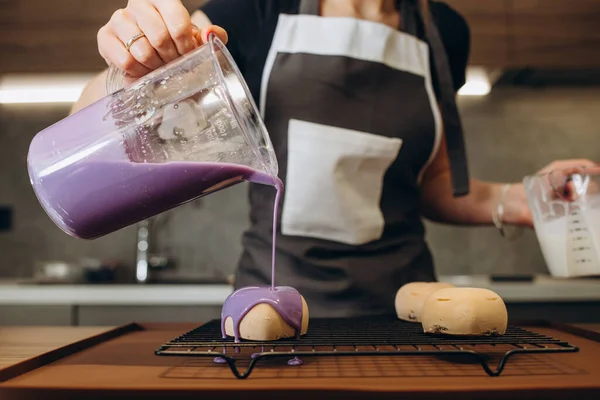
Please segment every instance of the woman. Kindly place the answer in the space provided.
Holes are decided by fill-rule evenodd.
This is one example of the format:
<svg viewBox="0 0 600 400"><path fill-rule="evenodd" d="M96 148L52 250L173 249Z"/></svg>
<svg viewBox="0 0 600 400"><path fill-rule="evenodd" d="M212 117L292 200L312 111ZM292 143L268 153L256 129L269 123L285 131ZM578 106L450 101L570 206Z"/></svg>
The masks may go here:
<svg viewBox="0 0 600 400"><path fill-rule="evenodd" d="M486 224L532 226L522 184L505 185L468 179L460 124L453 96L464 82L469 49L469 30L461 16L443 3L412 0L291 0L271 1L249 0L213 0L190 16L177 0L130 0L127 8L117 11L98 34L99 54L135 78L141 76L197 46L212 31L225 41L247 80L272 139L286 188L281 208L277 245L277 284L294 286L305 296L313 316L350 316L392 313L394 294L406 282L435 280L433 260L424 238L423 216L435 221L463 225ZM250 187L251 227L244 235L244 250L236 276L236 287L270 283L271 227L274 193L270 187L254 185ZM103 73L88 86L74 110L103 96L105 77ZM593 163L585 159L553 163L549 168ZM192 30L191 23L203 28L199 35Z"/></svg>

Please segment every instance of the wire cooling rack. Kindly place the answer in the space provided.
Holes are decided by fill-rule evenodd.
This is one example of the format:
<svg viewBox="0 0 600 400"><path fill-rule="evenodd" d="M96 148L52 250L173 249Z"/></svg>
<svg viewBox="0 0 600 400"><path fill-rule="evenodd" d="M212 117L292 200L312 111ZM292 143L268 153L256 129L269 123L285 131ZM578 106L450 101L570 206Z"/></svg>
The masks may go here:
<svg viewBox="0 0 600 400"><path fill-rule="evenodd" d="M429 334L423 333L421 324L406 322L393 317L368 317L358 318L311 319L308 333L299 339L284 339L267 342L243 340L239 343L234 343L232 338L221 339L220 320L213 320L190 331L162 345L155 353L160 356L213 357L215 364L227 364L236 378L246 379L261 360L280 358L287 358L288 365L301 367L303 358L312 357L367 356L430 356L447 357L478 362L489 376L499 376L505 368L507 361L512 355L567 352L577 352L578 348L566 342L515 326L509 326L506 333L501 336L484 336L470 337Z"/></svg>

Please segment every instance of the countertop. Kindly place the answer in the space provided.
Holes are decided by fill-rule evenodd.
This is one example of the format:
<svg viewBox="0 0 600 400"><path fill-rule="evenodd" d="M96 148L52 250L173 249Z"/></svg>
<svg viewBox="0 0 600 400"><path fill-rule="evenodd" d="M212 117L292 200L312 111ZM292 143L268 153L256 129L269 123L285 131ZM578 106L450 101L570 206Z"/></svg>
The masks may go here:
<svg viewBox="0 0 600 400"><path fill-rule="evenodd" d="M183 284L169 285L120 284L116 285L104 284L72 284L68 285L54 284L46 284L40 285L30 284L0 283L0 305L138 305L222 305L226 298L233 290L230 285L187 285Z"/></svg>
<svg viewBox="0 0 600 400"><path fill-rule="evenodd" d="M4 369L31 358L40 356L53 350L90 337L107 332L115 327L53 327L42 326L38 327L0 327L0 370Z"/></svg>
<svg viewBox="0 0 600 400"><path fill-rule="evenodd" d="M58 336L71 336L77 341L76 328L60 328L66 333L55 332L56 348L45 360L41 357L16 371L14 367L0 379L0 396L4 400L105 398L109 399L142 398L188 399L209 398L229 399L246 398L275 399L350 399L359 398L376 399L417 398L421 399L456 398L483 399L524 398L561 398L597 399L600 394L600 370L596 361L600 351L600 342L551 328L534 327L538 332L565 340L578 346L580 352L522 356L508 361L505 371L498 377L487 376L479 365L427 356L374 356L331 358L305 358L303 366L289 367L283 362L257 365L249 379L239 380L234 378L226 365L218 365L211 362L212 358L203 359L173 356L165 357L155 356L154 351L159 345L196 326L191 324L143 324L137 329L102 339L87 340L89 345L70 345L67 353ZM32 338L37 335L39 343L48 340L48 333L36 326L13 332ZM99 337L98 332L90 331L90 336Z"/></svg>
<svg viewBox="0 0 600 400"><path fill-rule="evenodd" d="M149 284L115 285L105 284L83 285L84 284L70 285L48 284L44 285L20 284L14 281L0 281L0 305L221 305L233 289L230 285L208 285L181 284L171 285ZM557 279L546 276L536 276L533 282L492 282L488 276L439 276L440 280L460 286L469 286L487 288L496 292L508 303L565 302L600 302L600 279Z"/></svg>

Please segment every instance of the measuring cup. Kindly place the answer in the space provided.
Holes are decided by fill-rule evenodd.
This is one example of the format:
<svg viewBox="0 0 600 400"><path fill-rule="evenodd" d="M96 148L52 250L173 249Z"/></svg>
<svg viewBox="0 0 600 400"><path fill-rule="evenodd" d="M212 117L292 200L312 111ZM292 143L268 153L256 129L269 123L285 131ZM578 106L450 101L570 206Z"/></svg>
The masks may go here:
<svg viewBox="0 0 600 400"><path fill-rule="evenodd" d="M261 176L270 177L278 175L278 167L270 139L246 84L227 49L216 36L211 35L207 43L138 80L38 133L29 147L28 170L32 186L41 204L54 223L71 236L87 239L96 238L156 215L169 209L250 178L259 181Z"/></svg>
<svg viewBox="0 0 600 400"><path fill-rule="evenodd" d="M567 169L554 170L548 173L524 177L524 183L538 241L541 247L543 255L551 275L558 277L575 277L600 275L600 172L595 168L576 167Z"/></svg>

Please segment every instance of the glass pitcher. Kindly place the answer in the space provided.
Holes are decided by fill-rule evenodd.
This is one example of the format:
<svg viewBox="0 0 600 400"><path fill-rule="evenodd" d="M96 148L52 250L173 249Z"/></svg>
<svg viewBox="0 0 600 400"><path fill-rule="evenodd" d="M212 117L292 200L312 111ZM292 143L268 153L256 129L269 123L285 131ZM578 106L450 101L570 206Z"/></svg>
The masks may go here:
<svg viewBox="0 0 600 400"><path fill-rule="evenodd" d="M32 187L42 206L56 225L72 236L87 239L96 238L156 215L182 204L246 180L269 184L279 171L270 139L246 84L227 49L216 36L211 35L207 43L138 80L129 86L109 95L38 133L31 142L28 155L28 170Z"/></svg>
<svg viewBox="0 0 600 400"><path fill-rule="evenodd" d="M571 277L600 275L600 171L596 168L579 167L552 171L548 173L524 177L524 183L538 241L541 247L543 255L551 275L558 277Z"/></svg>

